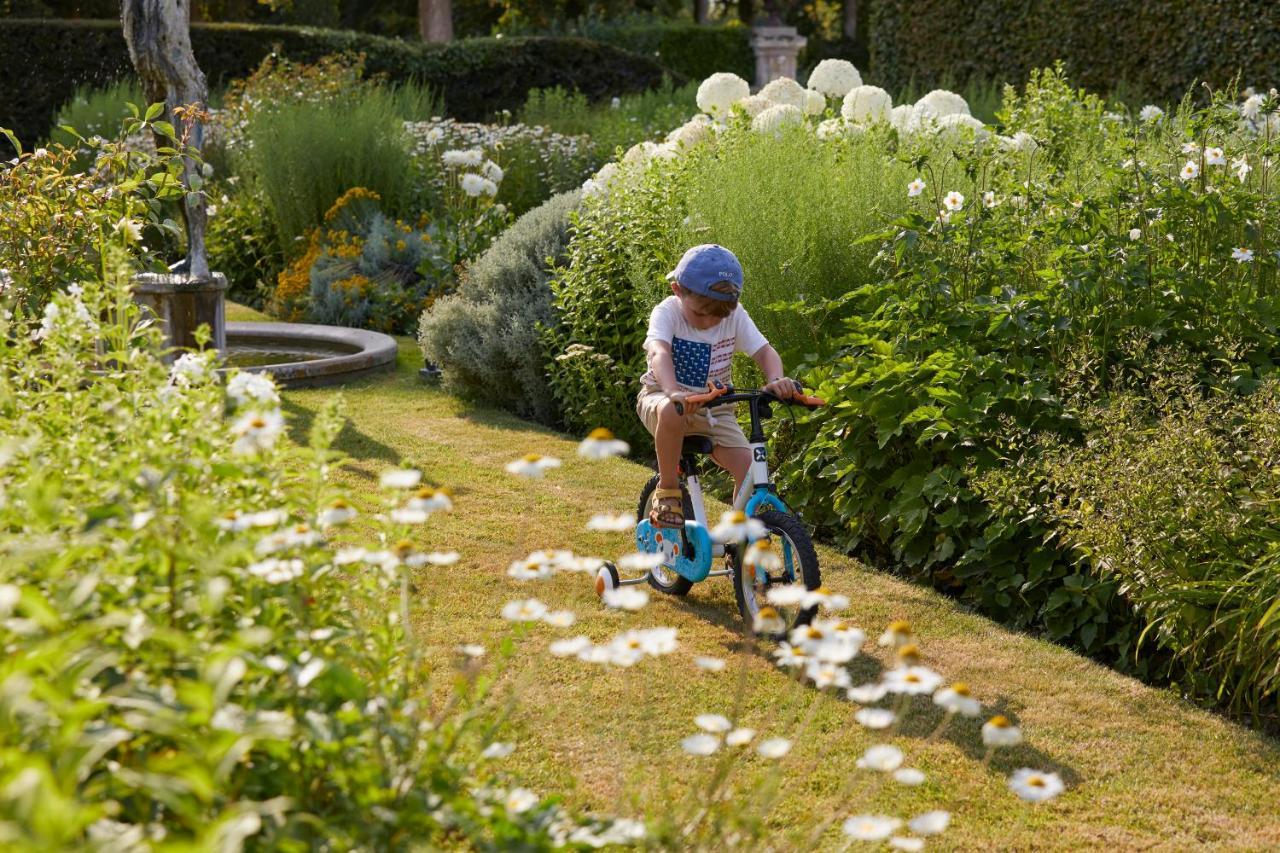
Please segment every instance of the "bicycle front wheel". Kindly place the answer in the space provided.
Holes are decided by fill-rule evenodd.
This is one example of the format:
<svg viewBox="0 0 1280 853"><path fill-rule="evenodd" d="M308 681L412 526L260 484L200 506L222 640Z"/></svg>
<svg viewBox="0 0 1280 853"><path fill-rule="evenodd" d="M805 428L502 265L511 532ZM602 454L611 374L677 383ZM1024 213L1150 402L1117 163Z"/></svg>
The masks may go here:
<svg viewBox="0 0 1280 853"><path fill-rule="evenodd" d="M678 596L685 596L692 587L693 583L665 565L660 565L649 571L648 581L651 586L663 593ZM652 494L659 482L659 476L655 474L641 491L637 512L637 519L643 519L648 516ZM683 512L686 519L694 518L691 498L682 481L681 488L683 503Z"/></svg>
<svg viewBox="0 0 1280 853"><path fill-rule="evenodd" d="M772 510L759 513L756 517L764 524L773 546L781 551L782 567L772 571L743 568L737 547L730 549L727 557L733 572L733 579L738 608L750 631L763 607L772 606L781 616L783 631L764 631L764 635L777 639L785 638L795 626L809 624L817 613L817 606L804 607L797 605L789 608L770 605L766 598L771 586L800 582L809 590L816 590L821 584L820 570L816 550L809 534L800 519L790 514Z"/></svg>

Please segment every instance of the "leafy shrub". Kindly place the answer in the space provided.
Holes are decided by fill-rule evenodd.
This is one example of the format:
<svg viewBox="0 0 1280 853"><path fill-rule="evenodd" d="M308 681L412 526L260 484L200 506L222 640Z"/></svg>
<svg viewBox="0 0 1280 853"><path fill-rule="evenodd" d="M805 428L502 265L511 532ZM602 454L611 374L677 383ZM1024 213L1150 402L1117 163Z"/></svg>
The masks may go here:
<svg viewBox="0 0 1280 853"><path fill-rule="evenodd" d="M108 139L115 138L125 120L131 116L127 104L139 105L145 103L145 97L137 83L132 78L114 82L104 87L80 86L68 100L57 109L54 120L55 129L51 132L49 141L68 147L75 147L78 141L70 134L57 128L63 126L71 126L84 136L101 136Z"/></svg>
<svg viewBox="0 0 1280 853"><path fill-rule="evenodd" d="M576 30L584 37L609 44L633 53L655 57L664 67L693 80L701 80L717 72L732 72L748 80L754 79L755 57L750 45L751 28L735 21L722 25L702 25L678 21L612 22L595 20L583 22Z"/></svg>
<svg viewBox="0 0 1280 853"><path fill-rule="evenodd" d="M441 46L382 38L349 31L280 26L194 23L191 27L192 46L198 63L213 87L250 74L270 54L300 62L311 62L336 53L364 53L368 74L385 74L391 83L415 82L443 94L448 115L471 121L486 119L501 109L517 110L529 89L559 86L579 90L594 100L657 86L666 72L654 59L579 38L543 38L463 39ZM30 73L0 75L0 126L9 126L25 144L45 136L56 106L66 102L79 86L102 86L132 74L119 21L21 20L0 20L0 54Z"/></svg>
<svg viewBox="0 0 1280 853"><path fill-rule="evenodd" d="M285 265L284 251L279 242L276 229L271 227L271 212L263 195L252 182L233 176L235 183L209 184L210 199L206 242L211 268L226 274L229 284L226 298L257 308L264 305Z"/></svg>
<svg viewBox="0 0 1280 853"><path fill-rule="evenodd" d="M1017 465L991 472L976 484L987 501L1034 517L1068 544L1092 574L1121 587L1141 618L1148 642L1175 659L1177 678L1188 694L1275 722L1280 681L1274 665L1280 654L1280 634L1275 605L1280 589L1276 532L1280 481L1273 462L1280 449L1280 416L1274 380L1249 395L1223 394L1203 395L1194 378L1121 394L1084 414L1085 442L1067 445L1047 439Z"/></svg>
<svg viewBox="0 0 1280 853"><path fill-rule="evenodd" d="M4 221L5 239L0 240L0 270L6 270L8 281L0 297L30 318L43 310L52 293L103 269L108 245L126 249L135 262L156 270L164 269L163 259L143 241L156 242L161 234L176 235L180 227L167 217L167 203L181 197L180 164L173 157L129 150L124 141L133 134L158 132L176 146L171 125L154 121L161 111L156 104L143 115L127 119L114 139L80 139L75 149L56 145L25 153L3 127L0 131L20 153L14 160L0 162L0 221ZM76 170L85 159L97 168L93 179ZM129 194L117 191L117 181L135 187Z"/></svg>
<svg viewBox="0 0 1280 853"><path fill-rule="evenodd" d="M1279 78L1280 33L1273 27L1258 27L1260 21L1273 21L1274 7L1268 0L1240 0L1228 4L1207 0L1154 5L1137 0L1096 0L1067 4L1044 0L1028 3L973 4L959 0L882 0L871 5L870 46L872 68L891 90L900 88L913 76L927 89L940 84L944 78L1019 81L1033 70L1061 59L1071 77L1094 91L1110 92L1115 80L1124 80L1151 99L1175 102L1200 79L1222 88L1242 73L1245 83L1268 87Z"/></svg>
<svg viewBox="0 0 1280 853"><path fill-rule="evenodd" d="M521 217L466 269L457 292L436 302L422 317L417 338L426 358L443 368L446 388L474 400L501 407L549 425L557 425L556 407L547 384L539 328L555 323L548 283L551 268L562 261L572 213L577 209L581 195L577 191L560 194Z"/></svg>
<svg viewBox="0 0 1280 853"><path fill-rule="evenodd" d="M388 217L379 209L377 193L357 187L342 196L325 215L325 227L310 231L308 250L281 275L269 307L272 313L287 319L371 329L393 333L406 333L419 316L450 283L453 265L437 229L426 226L425 220L417 227Z"/></svg>
<svg viewBox="0 0 1280 853"><path fill-rule="evenodd" d="M567 91L562 88L531 90L519 114L520 121L528 125L546 127L563 134L587 137L593 152L593 171L614 158L619 147L624 150L641 141L659 139L691 118L698 111L695 102L696 85L690 84L678 88L668 80L661 86L645 92L618 96L614 102L592 104L580 93Z"/></svg>

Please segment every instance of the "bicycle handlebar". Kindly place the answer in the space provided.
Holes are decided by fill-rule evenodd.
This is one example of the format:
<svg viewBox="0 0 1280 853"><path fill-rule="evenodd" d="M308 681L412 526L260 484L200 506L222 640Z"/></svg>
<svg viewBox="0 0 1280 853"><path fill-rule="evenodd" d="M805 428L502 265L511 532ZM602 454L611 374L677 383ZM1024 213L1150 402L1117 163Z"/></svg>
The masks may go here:
<svg viewBox="0 0 1280 853"><path fill-rule="evenodd" d="M689 396L684 399L688 402L711 407L749 401L753 399L765 399L772 402L799 404L809 409L815 409L825 405L825 400L798 392L801 387L796 383L798 393L790 398L783 398L759 389L735 389L717 382L715 387L706 392ZM675 406L678 415L684 416L684 407L682 402L677 400Z"/></svg>

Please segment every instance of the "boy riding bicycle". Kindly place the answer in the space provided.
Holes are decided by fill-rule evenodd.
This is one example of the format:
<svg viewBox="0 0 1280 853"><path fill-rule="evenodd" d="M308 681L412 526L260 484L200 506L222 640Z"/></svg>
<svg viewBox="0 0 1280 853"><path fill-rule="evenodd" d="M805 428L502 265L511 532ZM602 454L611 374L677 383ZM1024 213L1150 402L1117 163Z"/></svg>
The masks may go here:
<svg viewBox="0 0 1280 853"><path fill-rule="evenodd" d="M704 392L715 382L729 385L734 352L747 352L759 366L767 383L762 390L786 400L797 394L797 384L786 376L780 356L769 344L739 302L743 284L743 269L734 254L720 245L706 244L690 248L667 276L673 293L653 309L645 342L648 370L641 379L642 389L637 400L637 414L655 439L659 476L649 515L651 525L676 529L685 523L678 471L682 443L686 435L705 435L713 441L713 460L735 478L735 492L741 487L752 461L750 446L731 409L714 412L688 401L688 396Z"/></svg>

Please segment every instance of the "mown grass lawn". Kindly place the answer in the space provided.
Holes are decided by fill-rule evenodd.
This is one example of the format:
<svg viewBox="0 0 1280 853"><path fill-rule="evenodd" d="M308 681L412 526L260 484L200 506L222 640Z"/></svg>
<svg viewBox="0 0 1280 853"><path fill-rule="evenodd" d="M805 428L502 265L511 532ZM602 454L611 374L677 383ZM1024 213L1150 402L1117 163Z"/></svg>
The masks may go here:
<svg viewBox="0 0 1280 853"><path fill-rule="evenodd" d="M853 722L854 705L798 684L760 653L739 651L740 627L732 591L723 579L700 585L683 601L657 597L638 614L611 613L599 605L586 575L563 575L535 584L520 584L505 575L509 561L541 547L607 557L628 551L628 535L587 532L583 524L594 511L634 511L636 495L650 472L623 459L591 464L575 457L575 441L507 415L470 406L417 380L421 358L411 340L403 338L397 372L342 388L301 390L284 395L296 429L335 393L344 395L349 422L338 444L352 458L335 476L357 505L372 511L379 506L378 473L401 463L424 469L429 482L455 489L455 512L433 518L421 535L423 548L459 550L464 558L453 567L424 570L416 577L415 630L441 661L462 641L494 647L512 631L498 612L512 598L534 596L553 607L573 609L580 621L569 631L538 625L522 641L504 681L520 701L502 738L520 744L505 765L536 792L562 794L570 807L650 817L684 798L714 760L684 755L678 741L695 732L694 715L720 712L766 736L789 734L798 717L809 717L808 728L779 766L784 795L767 820L769 847L803 850L815 821L866 811L907 817L936 807L953 811L952 827L929 846L944 849L1273 849L1280 845L1280 743L1054 645L1008 631L932 592L875 571L830 549L819 549L826 581L853 600L847 616L874 637L891 618L906 618L916 628L926 663L953 681L966 681L991 713L1004 713L1022 725L1028 741L984 764L977 723L954 724L942 738L928 740L940 716L924 703L894 741L929 778L919 788L861 783L849 794L846 785L864 748L879 739ZM607 670L546 654L549 641L583 632L599 643L628 627L676 626L680 651L624 670ZM1069 787L1058 799L1038 806L1022 803L1005 787L1006 774L1021 765L1059 772ZM529 451L565 460L544 481L528 482L503 472L503 464ZM725 672L703 673L692 661L697 654L730 659ZM854 673L872 680L879 664L869 658ZM747 775L764 772L767 762L749 753ZM827 849L842 845L833 827L820 846ZM236 308L229 319L254 319L252 313Z"/></svg>

